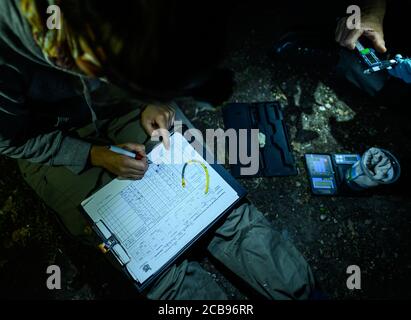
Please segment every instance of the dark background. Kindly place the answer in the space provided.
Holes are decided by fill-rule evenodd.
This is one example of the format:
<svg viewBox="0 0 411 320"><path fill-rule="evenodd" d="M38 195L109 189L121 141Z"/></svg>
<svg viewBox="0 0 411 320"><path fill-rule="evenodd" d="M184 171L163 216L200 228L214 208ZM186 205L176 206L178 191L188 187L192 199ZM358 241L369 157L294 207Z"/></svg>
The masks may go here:
<svg viewBox="0 0 411 320"><path fill-rule="evenodd" d="M333 63L318 61L314 64L271 59L272 45L288 30L313 29L321 39L333 46L333 30L338 8L330 4L321 5L317 2L303 5L302 1L272 5L244 1L234 9L229 25L227 57L223 65L234 72L235 85L229 102L249 102L279 100L284 104L293 150L301 173L296 177L247 179L241 181L249 191L251 200L273 223L274 227L295 243L309 262L323 292L333 299L397 299L410 298L411 259L410 250L411 201L409 196L410 128L407 112L411 102L406 100L396 105L370 98L336 77ZM15 161L0 157L0 296L4 298L43 299L73 299L140 298L127 280L107 263L101 254L76 243L62 231L52 212L43 205L21 177ZM397 185L367 197L343 197L321 198L311 196L302 159L304 152L363 152L371 146L382 147L391 151L399 158L403 168L403 176ZM223 127L220 104L213 107L187 99L181 102L181 107L200 129ZM200 250L195 256L232 298L241 299L253 297L247 289L220 266L215 267L205 252ZM62 269L63 291L49 291L46 287L46 267L52 264L58 264ZM346 288L347 267L353 264L360 266L362 273L362 290L351 291ZM393 40L398 29L409 39L405 27L394 27L390 24L387 45L391 43L409 45L404 41ZM392 19L405 24L406 20Z"/></svg>

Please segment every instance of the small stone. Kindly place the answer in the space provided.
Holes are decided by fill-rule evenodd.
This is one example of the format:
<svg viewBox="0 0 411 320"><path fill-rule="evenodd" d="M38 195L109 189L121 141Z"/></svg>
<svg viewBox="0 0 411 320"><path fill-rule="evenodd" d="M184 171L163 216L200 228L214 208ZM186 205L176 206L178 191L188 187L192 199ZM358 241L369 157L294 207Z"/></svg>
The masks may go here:
<svg viewBox="0 0 411 320"><path fill-rule="evenodd" d="M202 112L206 111L210 112L214 112L218 109L217 108L208 103L204 102L199 102L197 103L198 107L196 109L197 112Z"/></svg>
<svg viewBox="0 0 411 320"><path fill-rule="evenodd" d="M301 187L301 183L297 181L296 183L296 187Z"/></svg>
<svg viewBox="0 0 411 320"><path fill-rule="evenodd" d="M324 106L320 106L319 109L319 110L323 112L327 110L326 109Z"/></svg>
<svg viewBox="0 0 411 320"><path fill-rule="evenodd" d="M259 142L259 146L261 149L265 147L266 145L266 135L264 133L260 132L259 131L258 138Z"/></svg>
<svg viewBox="0 0 411 320"><path fill-rule="evenodd" d="M327 219L327 215L323 214L322 215L321 213L320 218L321 221L325 221Z"/></svg>
<svg viewBox="0 0 411 320"><path fill-rule="evenodd" d="M302 90L299 84L298 86L297 84L296 91L293 97L294 99L294 104L296 107L300 107L300 102L301 98Z"/></svg>

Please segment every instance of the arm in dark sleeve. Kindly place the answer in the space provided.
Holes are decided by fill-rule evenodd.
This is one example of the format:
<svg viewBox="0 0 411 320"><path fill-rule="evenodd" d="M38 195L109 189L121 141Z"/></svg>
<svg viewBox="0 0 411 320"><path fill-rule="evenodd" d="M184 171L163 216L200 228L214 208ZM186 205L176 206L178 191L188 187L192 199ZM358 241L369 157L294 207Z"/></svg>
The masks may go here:
<svg viewBox="0 0 411 320"><path fill-rule="evenodd" d="M2 64L0 67L0 154L17 159L24 159L34 163L44 164L54 166L65 166L75 173L79 173L84 170L87 164L91 145L87 142L75 137L72 137L61 131L50 129L43 133L41 121L36 117L35 112L25 105L24 93L24 85L21 75L12 67Z"/></svg>
<svg viewBox="0 0 411 320"><path fill-rule="evenodd" d="M21 119L14 119L4 114L0 114L0 154L16 159L24 159L34 163L44 164L52 166L65 166L73 172L77 174L84 170L87 165L91 144L87 142L77 138L64 135L62 131L53 131L48 133L40 134L30 138L10 137L10 132L6 132L9 125L16 125L16 128L21 128ZM7 126L3 125L7 120Z"/></svg>

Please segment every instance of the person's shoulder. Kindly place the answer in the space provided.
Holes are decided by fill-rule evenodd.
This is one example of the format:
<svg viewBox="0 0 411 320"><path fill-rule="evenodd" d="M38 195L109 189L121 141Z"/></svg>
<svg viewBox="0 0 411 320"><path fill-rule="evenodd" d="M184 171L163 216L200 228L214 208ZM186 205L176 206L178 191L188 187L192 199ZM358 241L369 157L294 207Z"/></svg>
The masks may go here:
<svg viewBox="0 0 411 320"><path fill-rule="evenodd" d="M0 0L0 57L4 62L13 63L17 65L34 63L45 66L48 64L41 50L34 40L30 25L20 11L21 0Z"/></svg>
<svg viewBox="0 0 411 320"><path fill-rule="evenodd" d="M14 73L15 75L23 73L21 71L21 65L12 52L10 52L9 48L8 48L2 44L0 39L0 77L3 73L7 72L7 74Z"/></svg>
<svg viewBox="0 0 411 320"><path fill-rule="evenodd" d="M19 11L18 7L20 4L20 0L8 0L4 1L0 1L0 31L2 32L6 30L8 28L12 28L13 24L16 23L17 14Z"/></svg>

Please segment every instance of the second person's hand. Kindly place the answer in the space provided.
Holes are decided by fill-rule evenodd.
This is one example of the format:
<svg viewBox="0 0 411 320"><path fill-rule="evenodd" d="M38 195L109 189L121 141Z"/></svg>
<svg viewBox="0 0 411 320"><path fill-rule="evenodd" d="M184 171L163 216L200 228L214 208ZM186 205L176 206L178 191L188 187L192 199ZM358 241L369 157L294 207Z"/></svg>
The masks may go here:
<svg viewBox="0 0 411 320"><path fill-rule="evenodd" d="M367 38L371 41L373 45L375 50L381 53L385 53L387 50L385 44L383 28L383 24L384 14L380 12L381 13L372 13L365 15L361 18L361 25L359 29L349 29L347 26L347 18L342 18L338 23L335 35L335 39L340 45L354 51L357 42L359 38L363 36Z"/></svg>
<svg viewBox="0 0 411 320"><path fill-rule="evenodd" d="M175 115L175 111L170 107L166 105L148 105L142 113L141 118L141 122L143 127L146 131L149 136L153 137L157 135L162 137L164 145L168 150L170 144L169 139L168 131L172 126L174 121Z"/></svg>

